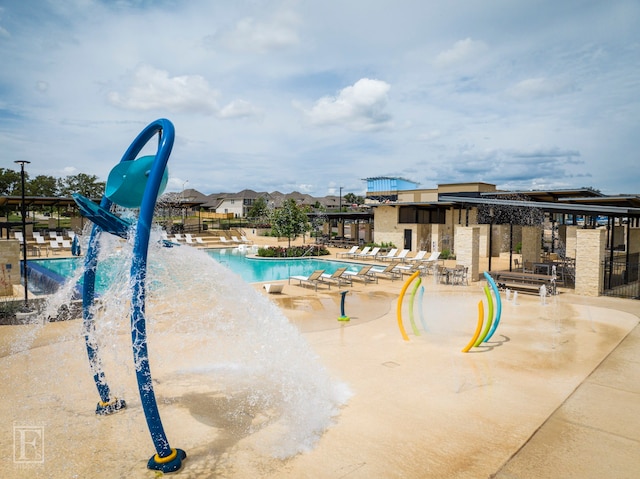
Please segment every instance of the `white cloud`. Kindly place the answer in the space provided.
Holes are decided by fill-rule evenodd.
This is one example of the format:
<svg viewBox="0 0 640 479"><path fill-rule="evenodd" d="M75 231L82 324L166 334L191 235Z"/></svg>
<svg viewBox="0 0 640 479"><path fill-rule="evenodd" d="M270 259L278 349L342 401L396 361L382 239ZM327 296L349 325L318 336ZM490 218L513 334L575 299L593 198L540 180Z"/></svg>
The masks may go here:
<svg viewBox="0 0 640 479"><path fill-rule="evenodd" d="M466 39L458 41L449 49L438 54L435 59L435 65L440 68L447 68L459 65L469 61L474 60L485 52L487 48L486 44L480 41L475 41L470 38L466 38Z"/></svg>
<svg viewBox="0 0 640 479"><path fill-rule="evenodd" d="M387 111L388 93L391 87L387 82L364 78L357 81L354 85L344 88L334 97L327 96L320 99L315 104L306 114L310 121L316 125L342 125L355 130L371 130L383 128L389 124L390 116Z"/></svg>
<svg viewBox="0 0 640 479"><path fill-rule="evenodd" d="M520 99L535 99L549 96L553 96L571 91L573 87L570 83L561 80L545 78L546 77L537 77L535 78L530 78L519 82L507 91L510 96Z"/></svg>
<svg viewBox="0 0 640 479"><path fill-rule="evenodd" d="M220 110L219 115L220 118L229 119L235 118L256 117L261 116L262 112L257 108L253 106L250 102L243 100L234 100Z"/></svg>
<svg viewBox="0 0 640 479"><path fill-rule="evenodd" d="M254 52L263 53L293 46L299 43L299 37L297 31L299 20L296 14L291 11L280 11L262 21L253 17L245 17L238 21L231 31L219 34L222 43L232 50L244 52Z"/></svg>
<svg viewBox="0 0 640 479"><path fill-rule="evenodd" d="M117 107L129 110L165 110L171 112L193 112L209 114L214 113L219 109L216 100L218 93L210 88L206 80L200 75L170 77L167 71L157 69L149 65L141 64L135 71L130 81L130 85L124 94L113 91L108 94L108 99L110 103Z"/></svg>

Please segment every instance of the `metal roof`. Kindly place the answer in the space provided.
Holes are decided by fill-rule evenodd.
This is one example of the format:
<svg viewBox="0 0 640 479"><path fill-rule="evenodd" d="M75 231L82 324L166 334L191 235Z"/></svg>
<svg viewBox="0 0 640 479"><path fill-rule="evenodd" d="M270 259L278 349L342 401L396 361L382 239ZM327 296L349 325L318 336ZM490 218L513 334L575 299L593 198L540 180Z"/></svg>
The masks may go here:
<svg viewBox="0 0 640 479"><path fill-rule="evenodd" d="M595 215L619 217L640 217L640 207L615 206L607 204L593 204L557 202L529 201L508 200L493 198L477 198L443 195L440 199L458 204L491 205L536 208L549 212L579 215ZM588 203L606 203L606 200L612 197L597 197ZM578 200L584 201L585 197Z"/></svg>

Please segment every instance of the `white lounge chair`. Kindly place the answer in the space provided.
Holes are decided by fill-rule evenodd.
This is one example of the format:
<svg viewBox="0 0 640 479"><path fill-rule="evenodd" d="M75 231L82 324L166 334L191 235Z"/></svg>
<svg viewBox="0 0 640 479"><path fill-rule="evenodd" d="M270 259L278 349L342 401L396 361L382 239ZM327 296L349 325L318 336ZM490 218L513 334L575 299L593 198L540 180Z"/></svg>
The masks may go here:
<svg viewBox="0 0 640 479"><path fill-rule="evenodd" d="M357 258L366 259L364 260L372 259L376 257L381 248L379 247L374 247L371 251L364 254L360 254L356 256Z"/></svg>
<svg viewBox="0 0 640 479"><path fill-rule="evenodd" d="M417 252L417 253L414 257L408 258L407 257L406 261L411 262L419 262L424 260L424 256L425 257L427 252L425 250L421 250Z"/></svg>
<svg viewBox="0 0 640 479"><path fill-rule="evenodd" d="M358 244L354 246L352 246L350 250L346 252L340 252L336 253L336 257L344 256L347 257L351 257L356 254L359 248Z"/></svg>
<svg viewBox="0 0 640 479"><path fill-rule="evenodd" d="M360 257L365 255L368 254L372 247L366 246L359 252L354 253L352 256L354 258Z"/></svg>
<svg viewBox="0 0 640 479"><path fill-rule="evenodd" d="M407 257L407 256L410 251L409 249L404 249L396 256L395 260L399 260L402 262L406 261Z"/></svg>
<svg viewBox="0 0 640 479"><path fill-rule="evenodd" d="M394 248L390 250L384 255L380 255L375 258L377 260L384 261L388 260L386 259L392 260L396 254L398 250L398 248Z"/></svg>
<svg viewBox="0 0 640 479"><path fill-rule="evenodd" d="M62 249L59 243L55 240L50 240L49 243L49 247L48 249L54 254L58 254L61 250Z"/></svg>
<svg viewBox="0 0 640 479"><path fill-rule="evenodd" d="M242 241L235 236L231 236L231 238L232 242L237 243L242 243Z"/></svg>

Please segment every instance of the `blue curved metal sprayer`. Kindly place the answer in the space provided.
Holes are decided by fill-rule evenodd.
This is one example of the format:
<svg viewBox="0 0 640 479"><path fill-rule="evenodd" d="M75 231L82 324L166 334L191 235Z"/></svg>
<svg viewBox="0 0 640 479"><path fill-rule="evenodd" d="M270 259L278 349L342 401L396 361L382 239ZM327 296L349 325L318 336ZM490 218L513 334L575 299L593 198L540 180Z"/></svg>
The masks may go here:
<svg viewBox="0 0 640 479"><path fill-rule="evenodd" d="M130 272L132 288L131 309L131 328L133 355L140 398L149 430L156 452L148 461L147 468L167 473L179 470L187 454L182 450L171 448L162 424L153 387L148 355L145 312L147 260L148 248L153 215L157 199L164 189L168 178L167 163L174 143L175 131L172 123L166 119L160 119L151 123L138 135L109 176L105 193L99 205L78 194L73 194L83 216L94 222L85 258L83 301L83 321L86 345L89 361L100 398L96 411L99 414L110 414L124 408L126 404L122 399L112 398L101 363L95 335L93 305L95 298L95 281L100 235L103 231L125 238L135 230L132 262ZM113 203L129 208L140 208L136 227L109 211ZM142 149L157 133L158 147L156 155L136 158Z"/></svg>

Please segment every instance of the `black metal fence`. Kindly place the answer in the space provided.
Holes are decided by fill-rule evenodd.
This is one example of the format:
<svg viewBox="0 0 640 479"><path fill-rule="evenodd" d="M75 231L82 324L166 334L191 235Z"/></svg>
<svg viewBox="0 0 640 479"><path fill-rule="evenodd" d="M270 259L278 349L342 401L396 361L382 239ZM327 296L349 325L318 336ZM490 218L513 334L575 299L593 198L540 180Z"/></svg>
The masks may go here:
<svg viewBox="0 0 640 479"><path fill-rule="evenodd" d="M609 258L604 260L604 277L602 295L636 299L640 299L640 279L639 275L640 265L640 254L636 253L624 259L618 258L611 259Z"/></svg>

